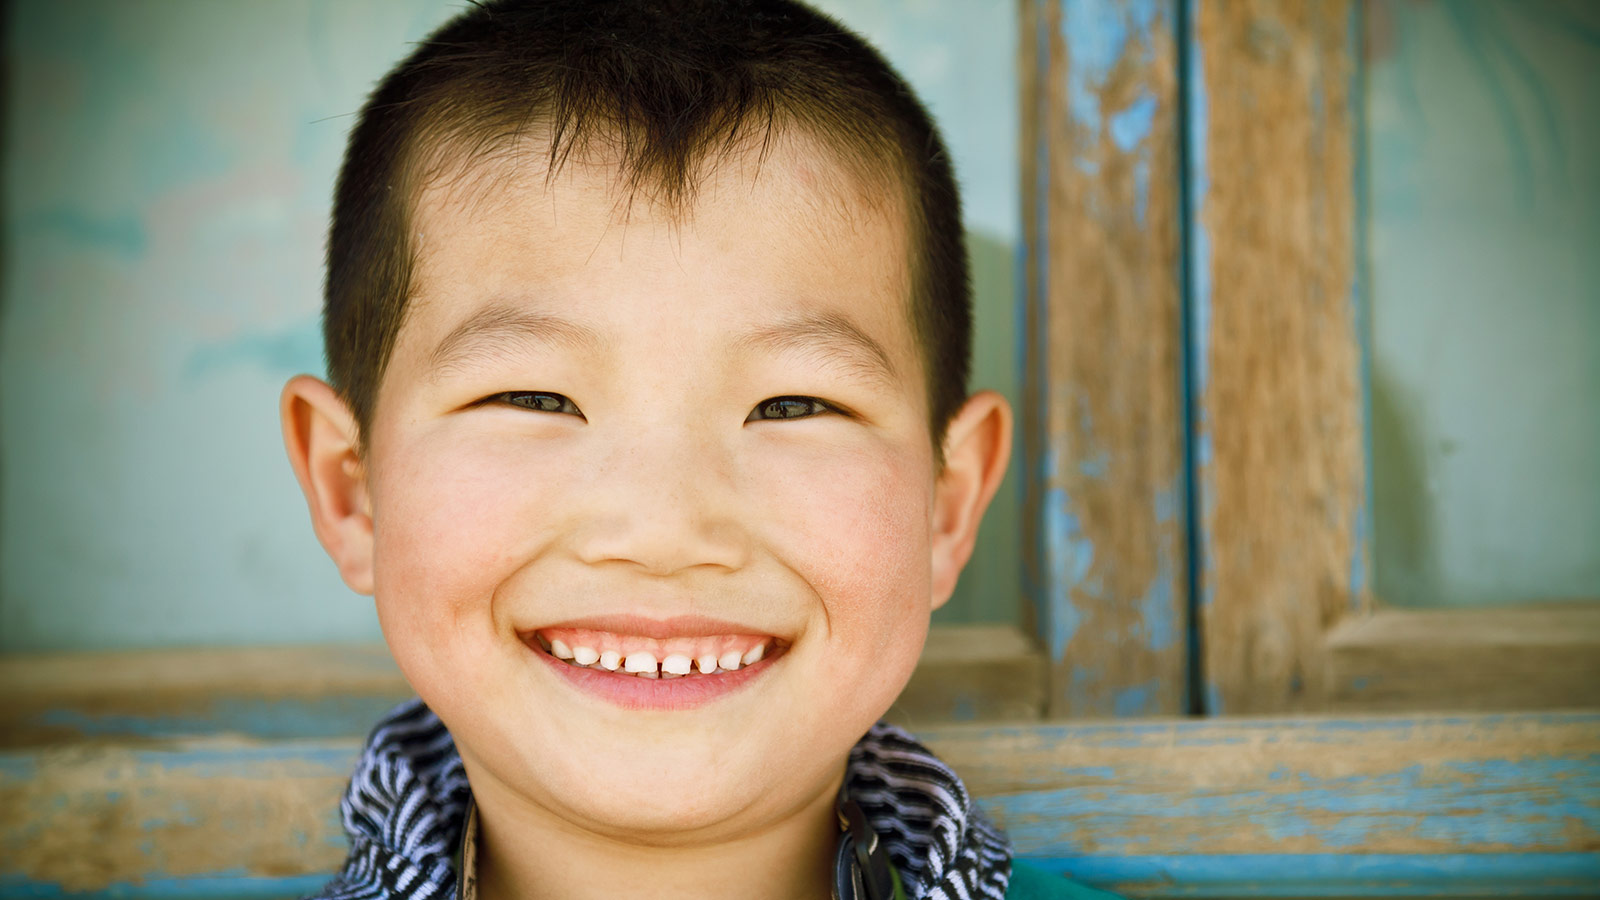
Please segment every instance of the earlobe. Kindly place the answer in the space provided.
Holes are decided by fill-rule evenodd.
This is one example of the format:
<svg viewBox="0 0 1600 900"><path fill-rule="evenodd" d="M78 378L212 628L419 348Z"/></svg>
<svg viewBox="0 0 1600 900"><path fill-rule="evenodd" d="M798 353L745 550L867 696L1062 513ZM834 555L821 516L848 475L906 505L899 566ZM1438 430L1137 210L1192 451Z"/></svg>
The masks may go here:
<svg viewBox="0 0 1600 900"><path fill-rule="evenodd" d="M1009 461L1012 436L1012 412L1004 397L993 391L982 391L971 396L947 427L944 445L945 463L935 485L932 544L932 607L937 608L947 601L955 589L958 576L972 554L981 518L999 487Z"/></svg>
<svg viewBox="0 0 1600 900"><path fill-rule="evenodd" d="M292 378L281 395L280 414L286 450L310 511L314 531L348 586L362 595L373 593L373 534L371 508L356 422L348 407L331 386L309 375Z"/></svg>

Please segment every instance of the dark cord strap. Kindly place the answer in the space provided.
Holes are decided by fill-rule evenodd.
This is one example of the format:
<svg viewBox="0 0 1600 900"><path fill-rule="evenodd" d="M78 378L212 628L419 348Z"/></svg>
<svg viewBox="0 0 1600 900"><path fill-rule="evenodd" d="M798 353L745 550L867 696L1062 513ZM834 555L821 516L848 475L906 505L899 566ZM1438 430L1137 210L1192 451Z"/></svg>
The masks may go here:
<svg viewBox="0 0 1600 900"><path fill-rule="evenodd" d="M842 798L836 809L842 831L836 860L834 900L897 900L899 894L897 877L885 847L868 823L860 807L852 800Z"/></svg>

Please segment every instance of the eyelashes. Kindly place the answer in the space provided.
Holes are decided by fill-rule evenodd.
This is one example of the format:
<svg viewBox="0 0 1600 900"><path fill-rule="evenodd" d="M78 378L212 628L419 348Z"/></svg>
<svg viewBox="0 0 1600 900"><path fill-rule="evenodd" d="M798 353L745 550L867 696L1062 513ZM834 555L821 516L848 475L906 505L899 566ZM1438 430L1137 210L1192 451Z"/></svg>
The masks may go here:
<svg viewBox="0 0 1600 900"><path fill-rule="evenodd" d="M535 391L512 391L498 394L486 399L490 402L499 402L516 407L541 412L570 414L586 420L585 416L567 396L556 393Z"/></svg>
<svg viewBox="0 0 1600 900"><path fill-rule="evenodd" d="M744 422L795 420L809 418L830 413L845 414L841 408L819 398L800 395L784 395L763 400L753 408ZM484 403L498 403L537 412L574 415L587 422L586 417L570 398L558 393L539 391L507 391L485 398Z"/></svg>
<svg viewBox="0 0 1600 900"><path fill-rule="evenodd" d="M807 418L829 412L838 412L836 408L818 398L802 396L781 396L762 401L751 412L745 421L750 422L765 420L781 420Z"/></svg>

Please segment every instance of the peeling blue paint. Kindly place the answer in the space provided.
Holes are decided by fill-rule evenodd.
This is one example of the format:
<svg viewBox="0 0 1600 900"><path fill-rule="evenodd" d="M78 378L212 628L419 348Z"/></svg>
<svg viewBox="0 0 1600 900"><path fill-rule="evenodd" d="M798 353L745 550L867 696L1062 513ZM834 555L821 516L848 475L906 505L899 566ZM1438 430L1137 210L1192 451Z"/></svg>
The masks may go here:
<svg viewBox="0 0 1600 900"><path fill-rule="evenodd" d="M1066 649L1081 623L1081 614L1070 601L1071 591L1085 579L1093 563L1094 549L1092 543L1083 537L1080 523L1072 512L1069 497L1063 488L1055 487L1045 493L1043 514L1044 552L1049 562L1051 581L1047 587L1049 619L1045 619L1047 632L1044 636L1050 649L1052 660L1058 661L1064 658Z"/></svg>
<svg viewBox="0 0 1600 900"><path fill-rule="evenodd" d="M1157 678L1141 684L1121 689L1115 695L1113 713L1118 716L1133 716L1150 713L1159 707L1158 691L1163 687Z"/></svg>
<svg viewBox="0 0 1600 900"><path fill-rule="evenodd" d="M120 882L92 892L70 889L58 883L34 881L15 875L0 875L0 896L22 900L55 900L59 898L103 898L107 900L274 900L317 893L331 878L334 873L283 877L258 877L240 868L202 876L180 877L153 877L134 882Z"/></svg>
<svg viewBox="0 0 1600 900"><path fill-rule="evenodd" d="M1086 478L1098 480L1107 476L1110 466L1110 457L1108 452L1102 450L1092 456L1081 460L1078 467L1079 474Z"/></svg>
<svg viewBox="0 0 1600 900"><path fill-rule="evenodd" d="M1138 601L1139 613L1145 629L1145 644L1153 652L1163 652L1171 648L1180 639L1182 629L1176 620L1177 610L1174 604L1173 583L1176 572L1169 557L1158 560L1156 573L1149 588ZM1153 706L1144 711L1148 714L1154 714L1159 711L1159 706Z"/></svg>
<svg viewBox="0 0 1600 900"><path fill-rule="evenodd" d="M1144 897L1223 896L1246 898L1291 897L1589 897L1600 880L1600 855L1592 853L1386 854L1087 855L1078 853L1021 855L1033 864L1085 884ZM121 900L253 900L306 895L318 891L334 873L286 877L253 877L238 870L195 877L151 879L119 883L89 894L68 890L58 883L35 882L13 875L0 876L0 895L38 900L94 897Z"/></svg>
<svg viewBox="0 0 1600 900"><path fill-rule="evenodd" d="M1161 525L1170 523L1176 520L1182 510L1182 496L1181 487L1177 484L1170 484L1155 494L1154 508L1156 524Z"/></svg>
<svg viewBox="0 0 1600 900"><path fill-rule="evenodd" d="M29 754L18 752L2 752L0 756L0 782L22 783L30 781L37 777L38 757Z"/></svg>
<svg viewBox="0 0 1600 900"><path fill-rule="evenodd" d="M1121 49L1127 40L1128 27L1117 15L1106 15L1111 6L1099 0L1062 0L1062 35L1066 47L1071 80L1084 84L1101 84L1118 60ZM1072 105L1077 105L1078 97L1074 96L1068 98Z"/></svg>
<svg viewBox="0 0 1600 900"><path fill-rule="evenodd" d="M1145 897L1224 896L1242 898L1293 897L1566 897L1592 896L1595 884L1600 884L1600 853L1393 854L1149 855L1079 855L1040 856L1024 854L1034 864L1089 885Z"/></svg>
<svg viewBox="0 0 1600 900"><path fill-rule="evenodd" d="M1153 94L1146 92L1120 111L1111 116L1108 125L1109 134L1117 147L1124 152L1131 153L1149 136L1158 107L1158 100Z"/></svg>
<svg viewBox="0 0 1600 900"><path fill-rule="evenodd" d="M1074 833L1093 834L1099 853L1111 856L1139 854L1147 836L1127 830L1127 821L1183 819L1245 823L1272 842L1294 843L1307 837L1334 851L1381 846L1398 834L1460 848L1487 844L1536 852L1573 845L1573 832L1594 834L1600 827L1600 758L1535 758L1519 760L1417 764L1396 771L1332 778L1288 772L1273 791L1228 787L1154 791L1137 784L1107 783L1057 788L988 798L983 804L1006 822L1071 822ZM1074 835L1043 830L1013 835L1021 852L1053 855L1071 847ZM1168 835L1163 841L1170 849L1199 852L1213 845L1211 835Z"/></svg>

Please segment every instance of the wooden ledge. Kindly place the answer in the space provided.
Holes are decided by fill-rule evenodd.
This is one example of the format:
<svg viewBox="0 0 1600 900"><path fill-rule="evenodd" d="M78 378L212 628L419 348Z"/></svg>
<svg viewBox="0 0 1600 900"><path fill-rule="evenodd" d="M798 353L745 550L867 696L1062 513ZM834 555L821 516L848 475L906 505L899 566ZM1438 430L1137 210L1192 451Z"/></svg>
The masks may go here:
<svg viewBox="0 0 1600 900"><path fill-rule="evenodd" d="M1387 609L1340 623L1329 634L1325 644L1329 669L1330 705L1334 711L1471 710L1481 711L1600 707L1600 603L1476 610Z"/></svg>
<svg viewBox="0 0 1600 900"><path fill-rule="evenodd" d="M981 805L1008 830L1019 852L1065 874L1136 897L1455 896L1574 896L1600 883L1600 712L1402 717L1182 720L952 726L924 730L922 737L964 776ZM268 741L214 737L163 742L81 744L0 752L0 893L6 896L227 897L289 896L314 889L342 860L344 842L335 807L359 749L359 740Z"/></svg>
<svg viewBox="0 0 1600 900"><path fill-rule="evenodd" d="M280 647L198 648L155 651L0 655L0 747L40 746L75 741L235 734L265 738L320 738L363 735L390 707L412 696L411 689L383 645L304 645ZM910 727L952 721L989 721L1039 717L1043 709L1044 659L1015 627L978 625L933 628L914 676L889 716Z"/></svg>

